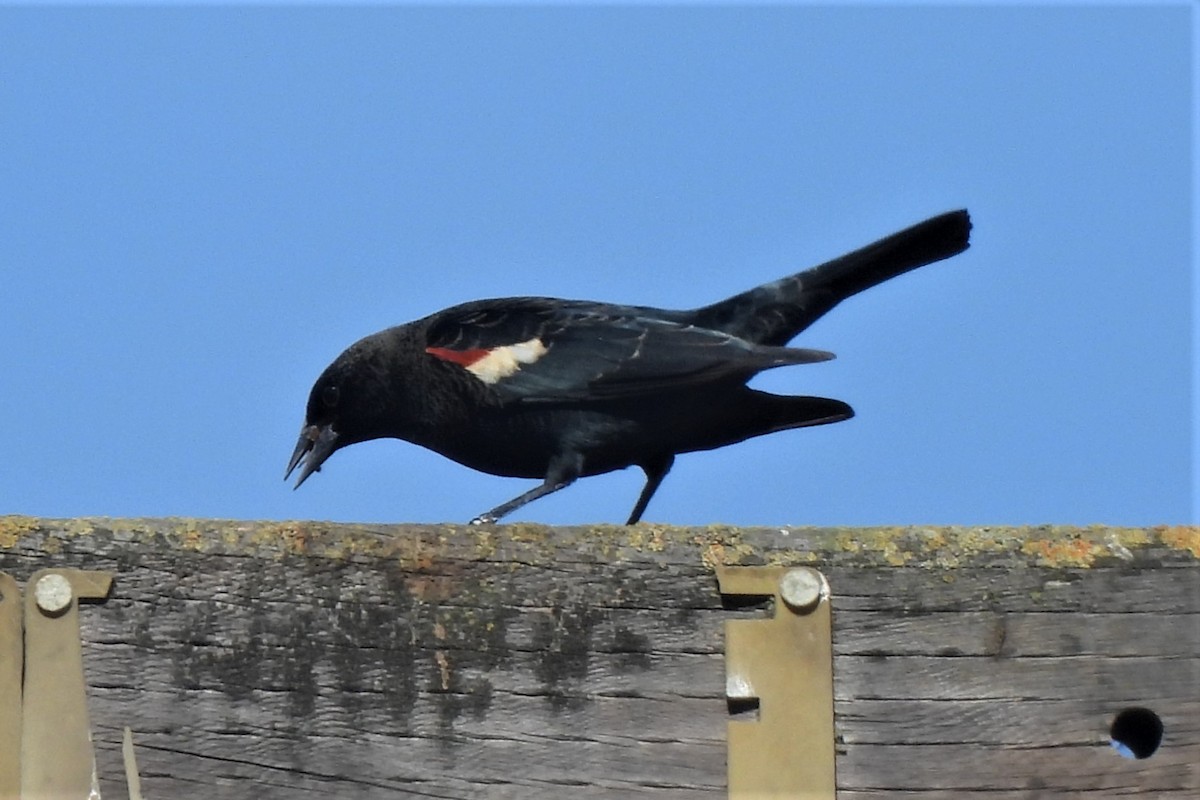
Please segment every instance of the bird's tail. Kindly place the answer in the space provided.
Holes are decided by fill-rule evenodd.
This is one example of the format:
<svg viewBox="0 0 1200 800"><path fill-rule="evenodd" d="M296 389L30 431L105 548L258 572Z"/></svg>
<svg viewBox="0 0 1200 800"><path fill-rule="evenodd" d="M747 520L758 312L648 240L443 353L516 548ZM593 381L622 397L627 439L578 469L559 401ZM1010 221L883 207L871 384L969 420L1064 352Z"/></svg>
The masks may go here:
<svg viewBox="0 0 1200 800"><path fill-rule="evenodd" d="M758 419L769 422L770 428L761 432L768 433L795 428L829 424L852 418L854 414L852 407L839 400L819 397L775 395L751 389L758 406Z"/></svg>
<svg viewBox="0 0 1200 800"><path fill-rule="evenodd" d="M792 276L761 286L695 311L694 324L723 331L760 344L783 345L844 299L908 271L961 253L969 246L970 220L966 209L934 217L838 258Z"/></svg>
<svg viewBox="0 0 1200 800"><path fill-rule="evenodd" d="M854 414L852 407L841 401L822 397L777 395L742 386L735 394L726 396L725 400L734 404L732 408L733 413L725 418L727 424L707 426L701 431L697 431L691 443L683 451L708 450L726 446L751 438L790 429L830 424L852 418Z"/></svg>

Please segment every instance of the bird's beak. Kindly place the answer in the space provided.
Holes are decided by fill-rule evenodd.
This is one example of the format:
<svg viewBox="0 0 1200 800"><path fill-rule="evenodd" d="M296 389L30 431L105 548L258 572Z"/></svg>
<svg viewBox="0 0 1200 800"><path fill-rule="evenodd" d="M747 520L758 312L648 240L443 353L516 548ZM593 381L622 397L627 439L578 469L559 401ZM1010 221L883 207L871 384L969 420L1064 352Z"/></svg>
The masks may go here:
<svg viewBox="0 0 1200 800"><path fill-rule="evenodd" d="M314 472L318 471L323 463L335 450L338 436L331 425L320 426L314 425L307 425L302 428L297 445L289 461L284 480L287 480L295 469L303 462L298 479L293 488L298 488Z"/></svg>

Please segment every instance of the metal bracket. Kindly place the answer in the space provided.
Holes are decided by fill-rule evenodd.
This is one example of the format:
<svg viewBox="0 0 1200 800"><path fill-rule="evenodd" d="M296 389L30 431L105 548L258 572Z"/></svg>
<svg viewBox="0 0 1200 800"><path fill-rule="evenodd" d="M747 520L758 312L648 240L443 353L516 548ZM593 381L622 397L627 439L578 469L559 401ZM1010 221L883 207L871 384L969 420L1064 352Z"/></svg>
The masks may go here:
<svg viewBox="0 0 1200 800"><path fill-rule="evenodd" d="M80 638L78 599L104 600L111 589L112 575L106 572L48 568L33 574L22 608L19 586L11 577L0 572L0 800L98 800L100 796L87 710ZM126 757L128 774L132 760L129 746Z"/></svg>
<svg viewBox="0 0 1200 800"><path fill-rule="evenodd" d="M758 720L730 719L727 725L729 800L758 800L771 797L834 800L836 789L830 597L828 583L819 571L806 567L718 567L717 574L720 594L774 597L774 614L766 619L726 621L726 694L731 706L758 700Z"/></svg>

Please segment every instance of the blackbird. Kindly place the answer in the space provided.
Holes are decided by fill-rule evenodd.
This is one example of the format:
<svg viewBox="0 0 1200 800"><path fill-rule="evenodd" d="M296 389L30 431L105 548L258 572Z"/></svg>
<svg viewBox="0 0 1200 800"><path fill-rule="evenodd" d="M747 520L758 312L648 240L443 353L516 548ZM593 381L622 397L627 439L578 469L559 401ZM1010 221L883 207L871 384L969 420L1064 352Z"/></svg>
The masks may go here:
<svg viewBox="0 0 1200 800"><path fill-rule="evenodd" d="M764 369L831 360L833 353L784 346L843 299L910 270L957 254L969 247L970 218L965 209L936 216L827 263L697 309L677 310L538 297L516 297L468 302L364 338L350 346L319 376L308 398L305 421L284 478L300 467L297 488L339 448L387 436L418 444L474 469L501 476L542 479L542 484L474 518L472 524L490 523L581 478L637 465L647 479L626 524L637 523L679 453L713 449L777 431L842 421L855 413L845 402L820 397L775 395L749 388L746 381Z"/></svg>

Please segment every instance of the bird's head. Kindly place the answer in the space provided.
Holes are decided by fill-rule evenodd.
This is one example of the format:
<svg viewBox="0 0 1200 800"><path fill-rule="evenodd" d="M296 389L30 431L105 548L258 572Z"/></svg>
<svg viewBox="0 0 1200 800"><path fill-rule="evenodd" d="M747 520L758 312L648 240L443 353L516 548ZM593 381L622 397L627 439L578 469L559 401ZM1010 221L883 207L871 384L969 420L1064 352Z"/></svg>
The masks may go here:
<svg viewBox="0 0 1200 800"><path fill-rule="evenodd" d="M305 418L298 441L288 463L285 480L299 467L298 487L336 451L348 445L385 436L385 370L380 358L380 349L370 337L357 343L343 353L322 373L313 386L308 399Z"/></svg>

